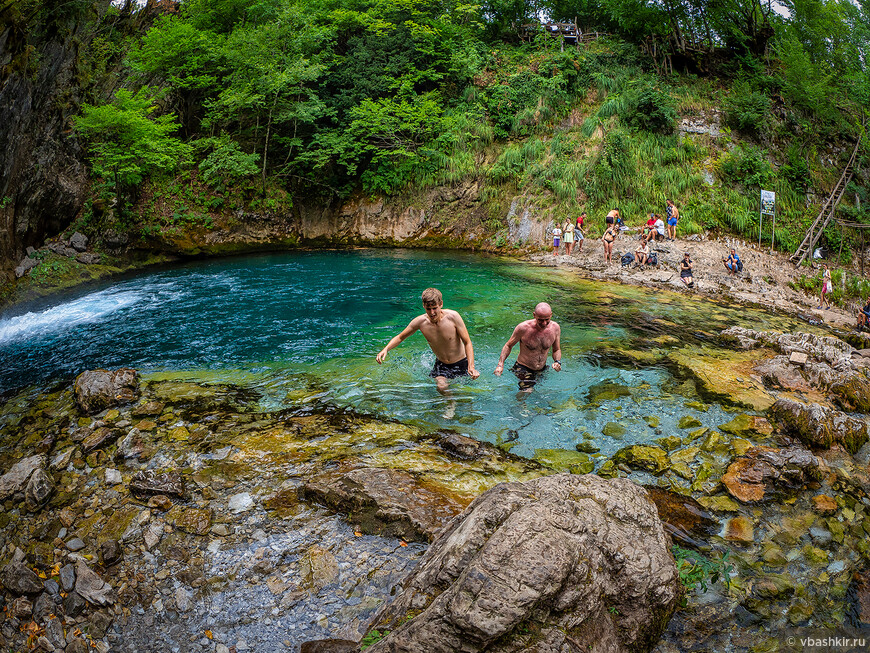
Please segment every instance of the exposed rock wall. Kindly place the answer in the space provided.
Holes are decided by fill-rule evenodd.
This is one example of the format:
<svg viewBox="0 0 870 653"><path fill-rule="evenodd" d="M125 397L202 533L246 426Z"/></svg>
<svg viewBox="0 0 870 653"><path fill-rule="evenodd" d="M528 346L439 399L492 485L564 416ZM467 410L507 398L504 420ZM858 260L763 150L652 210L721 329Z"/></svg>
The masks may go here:
<svg viewBox="0 0 870 653"><path fill-rule="evenodd" d="M83 160L83 153L77 141L68 134L71 109L69 94L76 93L76 35L71 33L64 37L57 36L42 45L30 56L39 58L36 76L25 71L14 71L0 79L0 281L11 281L12 271L22 258L27 247L40 245L47 236L56 234L68 225L83 204L88 186L88 176ZM0 61L11 61L16 54L12 27L7 27L0 37Z"/></svg>

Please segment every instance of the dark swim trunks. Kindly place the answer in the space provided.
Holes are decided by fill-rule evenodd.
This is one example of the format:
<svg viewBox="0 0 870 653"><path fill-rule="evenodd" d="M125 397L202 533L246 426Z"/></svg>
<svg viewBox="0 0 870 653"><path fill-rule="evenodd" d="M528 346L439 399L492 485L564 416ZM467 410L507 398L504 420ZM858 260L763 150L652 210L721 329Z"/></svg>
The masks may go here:
<svg viewBox="0 0 870 653"><path fill-rule="evenodd" d="M538 370L534 370L526 366L516 362L511 370L517 377L519 380L519 389L522 390L532 388L537 383L545 368Z"/></svg>
<svg viewBox="0 0 870 653"><path fill-rule="evenodd" d="M464 358L456 362L450 364L444 363L437 359L429 376L434 377L442 376L448 379L452 379L457 377L469 375L468 368L468 359Z"/></svg>

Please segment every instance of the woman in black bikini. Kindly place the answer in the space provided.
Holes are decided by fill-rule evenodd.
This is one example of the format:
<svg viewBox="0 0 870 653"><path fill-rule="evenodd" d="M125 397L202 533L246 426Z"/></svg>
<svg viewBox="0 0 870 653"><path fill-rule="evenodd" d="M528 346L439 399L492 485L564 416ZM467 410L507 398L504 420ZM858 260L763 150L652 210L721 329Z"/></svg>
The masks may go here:
<svg viewBox="0 0 870 653"><path fill-rule="evenodd" d="M602 241L604 245L605 259L606 264L612 264L612 250L614 241L618 232L614 224L609 224L602 237Z"/></svg>

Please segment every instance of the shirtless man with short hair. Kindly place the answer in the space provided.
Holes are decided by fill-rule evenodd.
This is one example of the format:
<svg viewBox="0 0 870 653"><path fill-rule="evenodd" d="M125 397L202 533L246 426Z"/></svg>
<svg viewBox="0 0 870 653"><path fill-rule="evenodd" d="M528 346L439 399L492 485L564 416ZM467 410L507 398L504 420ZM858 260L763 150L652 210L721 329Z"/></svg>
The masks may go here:
<svg viewBox="0 0 870 653"><path fill-rule="evenodd" d="M494 372L499 377L502 373L505 362L515 344L519 342L520 350L517 360L511 370L519 380L519 389L524 392L531 392L539 377L546 367L549 350L552 346L553 366L554 371L561 371L561 352L560 341L561 329L557 322L552 321L552 310L548 303L541 302L534 309L534 318L520 323L502 349L499 362Z"/></svg>
<svg viewBox="0 0 870 653"><path fill-rule="evenodd" d="M422 292L422 302L426 312L412 320L402 332L391 339L384 349L379 352L376 359L379 364L385 360L388 352L418 330L423 334L436 357L436 362L430 375L436 379L437 389L443 394L448 390L448 380L461 376L469 376L473 379L479 378L479 373L474 366L474 352L468 331L460 315L455 311L443 308L442 294L436 288L429 288Z"/></svg>

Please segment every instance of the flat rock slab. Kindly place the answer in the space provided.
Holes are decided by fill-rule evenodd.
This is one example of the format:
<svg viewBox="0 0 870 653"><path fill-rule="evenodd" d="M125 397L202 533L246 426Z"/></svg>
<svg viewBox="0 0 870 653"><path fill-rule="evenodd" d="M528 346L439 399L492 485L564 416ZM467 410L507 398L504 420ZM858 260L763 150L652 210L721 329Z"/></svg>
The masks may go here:
<svg viewBox="0 0 870 653"><path fill-rule="evenodd" d="M180 473L176 472L159 473L152 470L144 470L136 473L132 478L129 486L132 492L140 494L155 494L173 495L179 497L184 497L184 484L183 479Z"/></svg>
<svg viewBox="0 0 870 653"><path fill-rule="evenodd" d="M114 594L111 586L105 582L83 562L79 562L76 567L76 577L75 590L79 595L92 604L99 605L107 605L113 603L114 599Z"/></svg>
<svg viewBox="0 0 870 653"><path fill-rule="evenodd" d="M107 427L99 427L83 439L81 444L85 454L89 453L94 450L102 448L114 442L119 436L121 431Z"/></svg>
<svg viewBox="0 0 870 653"><path fill-rule="evenodd" d="M310 479L302 487L302 496L321 503L344 513L367 534L390 535L413 541L431 541L451 519L462 511L463 507L453 498L435 491L421 484L408 473L391 469L375 468L360 468L349 471L330 472Z"/></svg>
<svg viewBox="0 0 870 653"><path fill-rule="evenodd" d="M45 458L41 455L35 455L20 460L13 465L0 479L0 500L4 500L15 493L24 489L31 475L34 471L43 467L45 463Z"/></svg>
<svg viewBox="0 0 870 653"><path fill-rule="evenodd" d="M820 476L820 464L818 458L809 451L801 447L778 449L758 445L748 450L745 455L734 460L721 479L730 495L744 503L758 502L772 498L772 490L795 490L800 488L806 483Z"/></svg>
<svg viewBox="0 0 870 653"><path fill-rule="evenodd" d="M789 357L789 362L793 364L804 365L807 361L808 356L805 352L792 351Z"/></svg>

